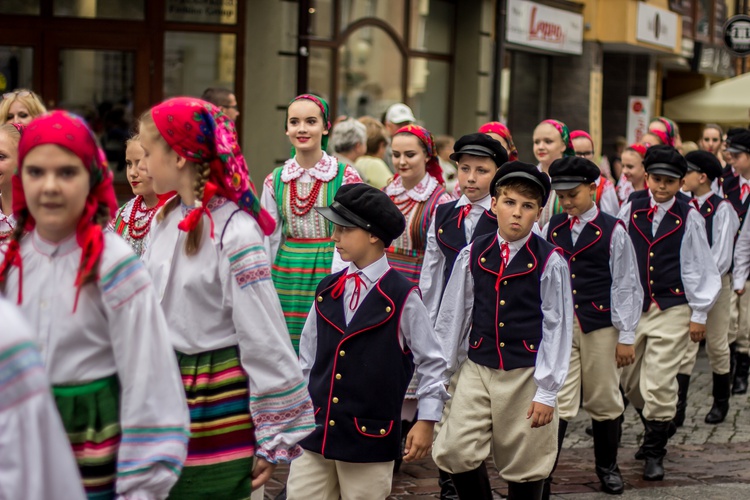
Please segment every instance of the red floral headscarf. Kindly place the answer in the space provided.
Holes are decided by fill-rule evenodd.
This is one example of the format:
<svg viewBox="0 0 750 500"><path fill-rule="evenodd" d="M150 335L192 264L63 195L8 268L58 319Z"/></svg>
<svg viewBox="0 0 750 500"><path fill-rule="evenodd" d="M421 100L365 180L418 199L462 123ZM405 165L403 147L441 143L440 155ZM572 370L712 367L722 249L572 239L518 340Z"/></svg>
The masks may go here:
<svg viewBox="0 0 750 500"><path fill-rule="evenodd" d="M514 161L518 160L518 152L513 142L511 134L508 128L503 124L501 122L493 121L482 125L477 132L486 134L490 133L494 133L502 137L507 142L509 150L508 153L509 161Z"/></svg>
<svg viewBox="0 0 750 500"><path fill-rule="evenodd" d="M95 271L104 250L104 237L102 228L93 221L100 205L104 205L109 209L110 217L114 217L118 207L112 184L112 174L108 167L105 155L99 146L92 131L81 117L65 111L53 111L35 118L25 129L19 142L18 157L19 169L13 177L13 213L18 220L29 209L22 186L21 173L25 156L35 147L47 144L57 145L73 153L80 159L90 175L90 190L80 219L76 229L76 239L82 250L81 260L75 283L76 288L75 311L80 290L85 277ZM19 290L18 303L22 303L22 259L18 241L14 240L9 243L4 260L0 267L0 279L5 276L8 268L14 266L19 268ZM36 223L32 215L28 214L24 229L30 231L35 227Z"/></svg>
<svg viewBox="0 0 750 500"><path fill-rule="evenodd" d="M560 133L562 141L565 145L565 150L563 154L563 157L575 156L575 151L573 147L571 138L568 127L563 122L553 119L548 119L541 122L551 125Z"/></svg>
<svg viewBox="0 0 750 500"><path fill-rule="evenodd" d="M409 124L398 129L395 135L406 133L416 136L420 141L424 145L428 159L426 166L427 173L436 179L440 185L445 185L442 173L432 135L427 129L418 125Z"/></svg>
<svg viewBox="0 0 750 500"><path fill-rule="evenodd" d="M151 109L151 115L160 134L172 149L179 155L189 161L197 163L209 162L211 173L204 189L203 199L196 202L197 208L189 213L179 224L179 228L184 231L189 231L195 228L204 213L210 217L213 237L213 220L207 206L211 198L217 194L234 202L257 221L264 234L269 235L275 230L275 221L261 206L255 187L250 178L244 158L237 142L234 123L223 114L216 106L196 98L186 97L178 97L167 100Z"/></svg>
<svg viewBox="0 0 750 500"><path fill-rule="evenodd" d="M654 123L658 122L665 126L666 132L659 130L649 130L649 132L658 136L662 140L663 144L674 147L675 141L676 131L676 127L675 123L671 120L667 118L663 117L654 117L650 123Z"/></svg>

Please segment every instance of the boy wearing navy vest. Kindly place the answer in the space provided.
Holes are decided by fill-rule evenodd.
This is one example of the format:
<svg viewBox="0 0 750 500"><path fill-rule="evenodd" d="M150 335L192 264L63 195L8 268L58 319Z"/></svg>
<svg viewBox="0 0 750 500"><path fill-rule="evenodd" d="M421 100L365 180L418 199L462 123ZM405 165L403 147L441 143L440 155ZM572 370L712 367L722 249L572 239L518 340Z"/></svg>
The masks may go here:
<svg viewBox="0 0 750 500"><path fill-rule="evenodd" d="M444 290L456 259L460 251L479 236L497 231L497 220L490 210L491 199L490 184L498 168L508 161L508 154L500 142L483 133L473 133L461 137L456 143L450 158L457 162L458 180L462 195L457 201L439 205L428 232L426 251L419 283L424 302L434 323L436 318Z"/></svg>
<svg viewBox="0 0 750 500"><path fill-rule="evenodd" d="M618 216L625 224L636 251L641 284L644 292L642 314L635 335L635 363L624 369L621 381L627 397L642 417L645 428L643 443L636 457L645 460L643 479L653 481L662 480L664 476L663 459L668 441L675 430L672 420L675 416L678 390L676 377L689 340L698 341L705 335L707 315L720 292L721 280L707 240L704 221L700 213L676 198L687 170L685 158L671 146L659 145L648 149L644 162L650 195L624 203Z"/></svg>
<svg viewBox="0 0 750 500"><path fill-rule="evenodd" d="M423 299L433 324L436 319L442 296L456 258L461 250L479 236L497 231L497 220L490 210L491 199L490 192L490 184L498 168L508 161L508 154L500 142L484 133L473 133L461 137L456 143L450 158L457 163L457 175L462 194L458 201L439 205L428 232L427 245L419 284ZM440 499L445 500L455 499L457 494L448 473L439 469ZM454 385L449 386L449 393L453 393ZM439 424L434 431L439 431Z"/></svg>
<svg viewBox="0 0 750 500"><path fill-rule="evenodd" d="M700 213L704 220L708 242L722 281L722 285L720 295L708 314L706 326L706 350L713 373L713 406L703 421L710 424L723 423L729 408L731 376L730 371L730 351L728 341L730 302L732 293L729 273L732 262L734 242L739 226L739 219L730 202L714 193L712 187L714 180L720 177L722 170L721 164L714 154L706 151L693 151L685 156L688 168L683 189L692 193L691 205ZM678 387L678 402L674 421L677 428L684 424L690 378L698 354L699 342L688 342L688 348L677 375Z"/></svg>
<svg viewBox="0 0 750 500"><path fill-rule="evenodd" d="M733 274L732 286L736 293L732 295L730 307L730 325L729 334L730 350L734 352L735 367L731 394L746 394L748 387L748 374L750 370L750 322L747 318L750 314L750 295L738 293L746 288L747 273L742 271ZM746 129L729 129L727 143L727 152L731 155L732 167L736 175L725 179L723 186L724 197L731 202L739 218L741 228L737 243L739 247L739 240L747 229L744 225L750 201L750 132ZM740 263L744 258L740 256Z"/></svg>
<svg viewBox="0 0 750 500"><path fill-rule="evenodd" d="M316 430L301 443L305 453L290 469L287 496L290 500L337 500L341 498L386 498L390 493L394 462L401 454L401 408L408 385L416 368L418 379L419 419L407 436L403 459L408 462L427 456L431 447L434 423L440 419L444 401L448 398L444 376L447 363L416 287L389 266L384 250L405 228L405 219L387 194L365 184L351 184L339 189L331 206L315 209L336 226L332 238L343 260L350 263L347 269L324 278L318 286L315 301L303 329L300 346L300 360L314 405Z"/></svg>
<svg viewBox="0 0 750 500"><path fill-rule="evenodd" d="M508 499L541 499L545 479L552 469L556 454L557 417L556 398L567 374L572 333L573 306L568 267L557 248L531 232L550 194L549 177L530 164L514 161L500 167L491 184L492 210L497 218L498 231L477 238L459 253L445 291L446 300L441 303L435 328L449 359L448 376L459 370L455 390L447 404L433 450L433 457L438 467L450 473L461 499L482 500L493 498L486 470L481 465L492 450L496 467L508 484Z"/></svg>
<svg viewBox="0 0 750 500"><path fill-rule="evenodd" d="M643 293L638 275L635 250L622 221L599 210L591 198L600 174L597 166L586 158L568 157L554 161L550 167L551 184L565 213L553 216L542 232L550 243L561 248L570 268L574 307L573 338L570 366L565 383L558 396L559 423L558 438L558 457L568 422L576 416L580 405L591 415L594 443L595 469L603 491L612 494L622 494L624 487L617 460L621 416L624 409L622 396L619 389L621 368L632 363L635 357L633 345L643 302Z"/></svg>

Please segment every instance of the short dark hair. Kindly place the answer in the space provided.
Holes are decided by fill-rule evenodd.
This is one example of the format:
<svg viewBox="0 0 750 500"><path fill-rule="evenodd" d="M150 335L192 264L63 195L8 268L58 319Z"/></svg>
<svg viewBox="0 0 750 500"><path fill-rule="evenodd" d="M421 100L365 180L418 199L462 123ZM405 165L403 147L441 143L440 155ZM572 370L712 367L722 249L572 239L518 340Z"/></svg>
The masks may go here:
<svg viewBox="0 0 750 500"><path fill-rule="evenodd" d="M231 90L221 87L210 87L205 90L201 96L201 99L208 102L220 107L226 107L230 106L230 101L229 96L233 94Z"/></svg>
<svg viewBox="0 0 750 500"><path fill-rule="evenodd" d="M540 208L542 207L543 193L542 189L535 182L521 178L515 178L503 184L498 183L493 194L494 198L499 198L505 191L515 191L528 198L535 199Z"/></svg>

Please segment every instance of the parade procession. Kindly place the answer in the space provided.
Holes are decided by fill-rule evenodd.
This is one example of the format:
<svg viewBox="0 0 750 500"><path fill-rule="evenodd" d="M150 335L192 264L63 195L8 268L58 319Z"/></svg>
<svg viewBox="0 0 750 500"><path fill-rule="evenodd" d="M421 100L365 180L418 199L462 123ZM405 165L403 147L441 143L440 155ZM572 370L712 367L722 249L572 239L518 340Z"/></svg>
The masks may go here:
<svg viewBox="0 0 750 500"><path fill-rule="evenodd" d="M655 498L750 498L750 281L750 67L750 19L747 1L523 0L256 0L37 1L0 4L3 19L15 19L11 39L0 33L0 462L0 500L264 500L439 500ZM292 51L282 49L286 35L296 40ZM624 24L608 32L603 21Z"/></svg>

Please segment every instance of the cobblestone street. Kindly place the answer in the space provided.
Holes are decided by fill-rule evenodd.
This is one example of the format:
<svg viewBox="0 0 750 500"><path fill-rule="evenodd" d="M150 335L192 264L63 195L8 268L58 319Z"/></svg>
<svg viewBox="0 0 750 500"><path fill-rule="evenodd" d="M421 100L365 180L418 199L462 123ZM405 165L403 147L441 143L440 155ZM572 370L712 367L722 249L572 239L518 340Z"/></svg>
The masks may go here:
<svg viewBox="0 0 750 500"><path fill-rule="evenodd" d="M703 420L711 405L711 374L705 354L702 349L691 380L688 409L685 424L670 441L665 461L666 479L661 482L647 482L642 480L642 462L632 458L643 435L643 428L636 413L630 407L626 412L619 462L626 485L626 491L622 498L699 498L722 499L750 498L750 425L750 396L732 396L729 416L725 422L716 426L706 425ZM584 431L590 420L583 410L570 425L552 488L553 498L576 499L574 498L594 499L614 498L600 493L598 480L594 472L592 440ZM417 500L438 499L437 472L431 458L416 463L404 465L394 479L393 489L389 500ZM279 468L266 489L266 498L273 499L280 490L287 474L287 468ZM506 492L505 484L490 466L494 490L500 499Z"/></svg>

